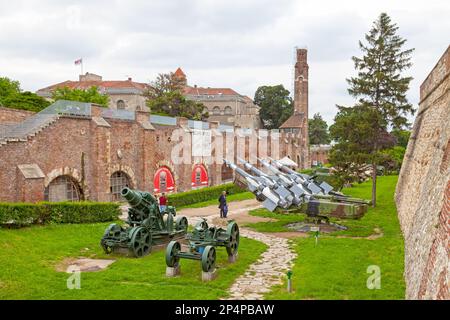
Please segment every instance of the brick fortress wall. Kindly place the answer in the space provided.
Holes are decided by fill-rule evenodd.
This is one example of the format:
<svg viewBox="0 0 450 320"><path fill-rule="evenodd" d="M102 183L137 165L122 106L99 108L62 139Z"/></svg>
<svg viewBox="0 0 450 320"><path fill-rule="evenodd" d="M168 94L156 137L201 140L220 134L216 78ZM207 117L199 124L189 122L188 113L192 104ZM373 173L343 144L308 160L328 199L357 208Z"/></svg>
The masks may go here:
<svg viewBox="0 0 450 320"><path fill-rule="evenodd" d="M450 171L449 167L450 159L450 46L421 86L419 108L405 156L396 190L395 198L400 222L405 240L405 263L406 299L450 299L448 284L448 272L450 252L449 240L450 226Z"/></svg>
<svg viewBox="0 0 450 320"><path fill-rule="evenodd" d="M58 176L70 176L80 188L84 199L102 201L111 201L111 186L110 179L112 174L119 171L124 172L129 177L131 187L153 192L155 172L162 167L170 168L175 180L175 191L184 191L192 189L191 180L194 165L203 164L209 175L209 185L224 183L222 164L210 163L209 157L196 156L189 159L188 163L177 164L172 161L172 149L184 139L192 139L192 133L185 118L177 118L177 125L173 126L150 124L148 112L135 111L135 120L127 120L101 117L103 108L92 106L92 117L82 118L63 116L40 131L24 140L9 141L0 145L0 186L0 201L20 201L31 202L44 200L44 189ZM286 156L294 157L296 151L294 146L301 138L293 134L281 133L277 144L267 140L254 138L252 143L249 136L235 135L230 142L216 130L219 124L211 121L212 137L212 145L217 140L221 154L225 155L227 149L236 150L233 157L235 162L237 156L256 162L256 156L266 157L265 151L272 154L277 149L279 158ZM34 172L29 176L19 167L37 165L42 174ZM173 131L182 129L181 140L173 140ZM14 119L11 115L16 111L2 110L1 114L8 114L8 119ZM250 145L256 141L256 152L250 152ZM237 145L244 145L243 153L238 153ZM17 118L21 118L21 111L17 111ZM213 158L219 150L212 150Z"/></svg>

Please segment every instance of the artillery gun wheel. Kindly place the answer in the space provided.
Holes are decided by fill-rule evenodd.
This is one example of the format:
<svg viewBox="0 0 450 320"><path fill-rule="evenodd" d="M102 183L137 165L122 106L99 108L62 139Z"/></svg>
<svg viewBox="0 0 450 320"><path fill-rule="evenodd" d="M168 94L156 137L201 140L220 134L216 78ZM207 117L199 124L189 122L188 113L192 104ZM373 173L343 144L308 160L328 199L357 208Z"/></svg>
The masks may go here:
<svg viewBox="0 0 450 320"><path fill-rule="evenodd" d="M201 261L202 263L202 270L205 272L209 272L213 271L215 267L216 255L216 251L214 247L212 246L206 246L203 252Z"/></svg>
<svg viewBox="0 0 450 320"><path fill-rule="evenodd" d="M234 222L229 223L227 229L227 234L229 238L229 243L226 247L227 252L229 257L236 254L238 250L240 237L239 228L236 222L232 221Z"/></svg>
<svg viewBox="0 0 450 320"><path fill-rule="evenodd" d="M183 216L178 216L176 220L176 230L184 230L186 233L188 226L188 222L187 218Z"/></svg>
<svg viewBox="0 0 450 320"><path fill-rule="evenodd" d="M106 244L106 239L109 238L116 238L120 237L120 234L122 230L122 227L114 223L109 225L105 231L101 241L101 245L103 249L106 254L111 254L113 251L113 247L110 246Z"/></svg>
<svg viewBox="0 0 450 320"><path fill-rule="evenodd" d="M133 254L134 256L139 258L140 257L147 255L151 250L152 244L152 238L151 233L148 232L145 228L141 227L135 227L131 234L130 250Z"/></svg>
<svg viewBox="0 0 450 320"><path fill-rule="evenodd" d="M177 241L171 241L167 247L166 251L166 255L165 257L167 266L170 267L177 267L179 264L180 257L177 256L178 252L182 251L181 250L181 246L179 242Z"/></svg>

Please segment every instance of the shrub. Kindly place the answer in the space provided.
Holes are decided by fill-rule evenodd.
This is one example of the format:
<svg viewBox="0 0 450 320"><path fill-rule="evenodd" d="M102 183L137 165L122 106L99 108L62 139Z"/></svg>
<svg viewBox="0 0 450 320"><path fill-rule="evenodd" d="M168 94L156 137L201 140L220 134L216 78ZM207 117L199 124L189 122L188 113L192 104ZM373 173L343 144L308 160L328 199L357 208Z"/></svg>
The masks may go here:
<svg viewBox="0 0 450 320"><path fill-rule="evenodd" d="M14 227L20 227L35 224L58 223L84 223L103 222L115 220L120 214L120 209L118 204L114 203L88 202L41 202L39 203L0 203L0 225Z"/></svg>
<svg viewBox="0 0 450 320"><path fill-rule="evenodd" d="M211 187L207 187L190 191L173 194L168 196L169 205L177 207L181 207L193 204L194 203L202 202L218 198L222 191L226 191L230 194L234 194L239 193L247 191L239 187L232 183L227 183L229 184L225 184Z"/></svg>

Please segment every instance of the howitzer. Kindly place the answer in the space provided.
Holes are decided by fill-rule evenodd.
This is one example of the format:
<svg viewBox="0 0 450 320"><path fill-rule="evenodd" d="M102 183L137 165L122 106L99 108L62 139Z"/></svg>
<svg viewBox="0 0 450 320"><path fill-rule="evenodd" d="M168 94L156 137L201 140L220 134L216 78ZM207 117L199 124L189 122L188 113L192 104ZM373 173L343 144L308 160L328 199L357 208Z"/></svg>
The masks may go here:
<svg viewBox="0 0 450 320"><path fill-rule="evenodd" d="M210 272L215 269L216 259L216 247L225 247L229 257L236 256L238 251L240 234L239 236L239 228L236 222L232 221L229 221L226 230L216 227L209 227L205 218L203 220L197 223L192 233L189 233L186 238L189 242L189 251L181 251L181 244L177 241L171 241L166 249L166 263L168 267L178 267L180 259L182 258L201 261L202 270L205 272Z"/></svg>
<svg viewBox="0 0 450 320"><path fill-rule="evenodd" d="M121 193L131 207L128 210L127 226L123 226L113 223L106 229L100 243L105 252L109 254L116 250L125 249L130 253L136 257L141 257L146 255L151 252L152 246L167 243L173 239L182 237L187 233L188 222L186 217L177 217L175 222L176 211L174 207L169 206L165 212L161 213L156 199L150 193L141 191L124 188Z"/></svg>

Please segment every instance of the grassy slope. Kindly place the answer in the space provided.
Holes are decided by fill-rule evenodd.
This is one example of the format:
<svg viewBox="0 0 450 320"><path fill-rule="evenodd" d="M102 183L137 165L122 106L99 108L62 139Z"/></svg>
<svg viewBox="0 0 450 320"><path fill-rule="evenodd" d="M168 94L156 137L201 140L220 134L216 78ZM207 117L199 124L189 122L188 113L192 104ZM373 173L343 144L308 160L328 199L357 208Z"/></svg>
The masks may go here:
<svg viewBox="0 0 450 320"><path fill-rule="evenodd" d="M294 241L298 257L294 269L293 281L294 293L288 294L285 289L285 285L276 288L273 292L268 294L266 298L277 299L403 299L405 290L403 277L404 247L396 212L393 195L397 180L396 176L378 177L377 208L369 208L368 212L361 220L344 220L339 222L348 226L350 230L337 232L329 235L320 235L319 240L319 245L314 247L314 237L304 238L299 238ZM378 265L381 270L381 290L367 290L366 282L369 275L366 268L371 265ZM279 222L253 224L259 231L287 231L283 224L295 221L295 217L289 216L282 216ZM345 190L345 194L368 199L371 193L371 183L367 182ZM335 236L364 237L374 233L374 228L381 229L383 236L374 240L370 240L363 238L339 238ZM252 214L277 218L276 215L259 210ZM304 216L299 216L297 220L303 220Z"/></svg>
<svg viewBox="0 0 450 320"><path fill-rule="evenodd" d="M250 239L242 239L239 258L237 264L228 264L224 247L218 249L219 276L215 281L207 283L201 282L201 267L199 261L182 260L181 266L182 276L175 278L165 278L165 268L164 251L153 252L150 256L139 259L114 256L117 260L105 271L81 273L81 290L70 290L65 287L69 274L55 271L55 266L67 257L93 256L97 258L111 258L103 253L99 245L100 239L108 223L91 224L35 226L16 230L0 229L0 299L194 299L215 299L225 296L227 289L238 275L242 274L250 263L254 262L266 248L264 244Z"/></svg>

